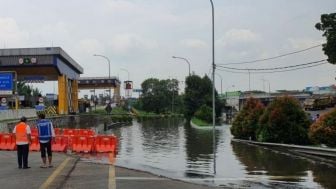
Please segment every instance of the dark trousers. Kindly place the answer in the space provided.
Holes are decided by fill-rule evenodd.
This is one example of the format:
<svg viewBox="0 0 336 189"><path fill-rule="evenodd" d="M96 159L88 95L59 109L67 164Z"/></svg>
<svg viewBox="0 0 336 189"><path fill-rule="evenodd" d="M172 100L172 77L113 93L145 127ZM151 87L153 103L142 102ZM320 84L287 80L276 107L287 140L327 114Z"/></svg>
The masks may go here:
<svg viewBox="0 0 336 189"><path fill-rule="evenodd" d="M29 149L29 145L27 144L23 145L17 145L17 150L18 164L19 168L26 167L28 167L28 159Z"/></svg>
<svg viewBox="0 0 336 189"><path fill-rule="evenodd" d="M44 158L46 157L46 152L47 150L48 157L52 157L51 142L50 140L49 142L45 143L41 143L40 141L40 145L41 157Z"/></svg>

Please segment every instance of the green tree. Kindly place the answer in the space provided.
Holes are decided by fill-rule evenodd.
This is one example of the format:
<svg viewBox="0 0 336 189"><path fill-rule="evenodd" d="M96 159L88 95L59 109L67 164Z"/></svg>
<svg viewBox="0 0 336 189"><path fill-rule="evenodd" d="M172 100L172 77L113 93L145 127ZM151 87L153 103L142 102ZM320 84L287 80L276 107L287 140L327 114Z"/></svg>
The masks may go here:
<svg viewBox="0 0 336 189"><path fill-rule="evenodd" d="M175 79L160 80L155 78L151 78L146 80L141 84L141 85L143 92L142 96L141 94L140 102L137 104L141 105L142 109L149 112L162 113L171 111L173 106L174 100L174 99L178 99L178 81Z"/></svg>
<svg viewBox="0 0 336 189"><path fill-rule="evenodd" d="M197 75L187 76L186 82L185 95L184 101L185 103L185 113L184 113L187 120L190 120L197 110L203 105L205 105L209 107L212 107L212 83L209 77L205 75L203 78ZM216 113L216 117L219 117L221 113L222 104L218 98L218 94L219 93L215 92Z"/></svg>
<svg viewBox="0 0 336 189"><path fill-rule="evenodd" d="M25 96L26 101L28 106L33 106L33 98L34 98L36 102L36 99L37 97L41 96L41 91L37 88L33 88L35 87L30 86L23 81L18 81L17 84L17 90L19 95Z"/></svg>
<svg viewBox="0 0 336 189"><path fill-rule="evenodd" d="M256 140L256 132L258 128L258 125L259 119L263 113L265 108L263 104L258 99L250 98L249 98L244 105L242 109L235 118L232 124L231 131L235 138Z"/></svg>
<svg viewBox="0 0 336 189"><path fill-rule="evenodd" d="M323 49L324 53L328 56L328 62L330 62L332 64L336 64L336 13L332 13L328 14L322 14L321 17L321 22L320 22L315 25L316 29L320 30L324 32L322 36L326 37L327 42L324 44L323 45Z"/></svg>
<svg viewBox="0 0 336 189"><path fill-rule="evenodd" d="M309 142L308 137L308 130L310 122L306 114L301 107L298 101L291 97L285 96L276 99L270 103L264 112L259 121L259 128L257 132L257 140L263 142L272 142L292 144L305 144Z"/></svg>

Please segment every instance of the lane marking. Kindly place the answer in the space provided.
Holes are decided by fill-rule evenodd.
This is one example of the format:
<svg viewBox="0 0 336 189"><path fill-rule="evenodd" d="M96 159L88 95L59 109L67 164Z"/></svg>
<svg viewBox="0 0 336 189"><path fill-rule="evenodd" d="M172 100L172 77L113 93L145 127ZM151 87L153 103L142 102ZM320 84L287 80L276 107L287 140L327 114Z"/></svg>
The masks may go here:
<svg viewBox="0 0 336 189"><path fill-rule="evenodd" d="M69 162L71 158L69 157L67 157L57 168L48 178L39 188L40 189L45 189L49 187L49 186L60 173L64 168L68 162Z"/></svg>
<svg viewBox="0 0 336 189"><path fill-rule="evenodd" d="M108 185L108 189L116 189L116 183L115 170L115 166L113 165L109 165L109 172Z"/></svg>
<svg viewBox="0 0 336 189"><path fill-rule="evenodd" d="M165 178L150 177L116 177L117 180L170 180Z"/></svg>

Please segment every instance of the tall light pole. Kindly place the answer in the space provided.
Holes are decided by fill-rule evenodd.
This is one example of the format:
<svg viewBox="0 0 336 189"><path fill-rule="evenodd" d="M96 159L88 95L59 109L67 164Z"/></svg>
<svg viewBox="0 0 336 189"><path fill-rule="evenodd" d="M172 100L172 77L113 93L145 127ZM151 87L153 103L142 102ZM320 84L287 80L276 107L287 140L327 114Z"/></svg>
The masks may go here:
<svg viewBox="0 0 336 189"><path fill-rule="evenodd" d="M108 76L110 81L111 78L110 73L110 62L109 58L103 55L95 54L92 56L96 56L104 58L106 61L107 59L108 65L109 76ZM109 86L109 101L111 98L111 89Z"/></svg>
<svg viewBox="0 0 336 189"><path fill-rule="evenodd" d="M177 59L181 59L185 61L188 65L189 71L189 77L191 75L190 70L190 63L186 58L182 57L171 56L173 57L171 58Z"/></svg>
<svg viewBox="0 0 336 189"><path fill-rule="evenodd" d="M212 97L213 119L213 145L214 161L214 165L213 170L214 168L214 174L216 174L216 160L215 143L216 142L215 135L215 67L216 69L215 60L215 55L214 38L214 7L213 2L214 1L210 0L212 11L212 83Z"/></svg>
<svg viewBox="0 0 336 189"><path fill-rule="evenodd" d="M120 70L125 71L128 73L128 79L127 79L129 82L129 76L130 74L128 70L123 68L120 68Z"/></svg>

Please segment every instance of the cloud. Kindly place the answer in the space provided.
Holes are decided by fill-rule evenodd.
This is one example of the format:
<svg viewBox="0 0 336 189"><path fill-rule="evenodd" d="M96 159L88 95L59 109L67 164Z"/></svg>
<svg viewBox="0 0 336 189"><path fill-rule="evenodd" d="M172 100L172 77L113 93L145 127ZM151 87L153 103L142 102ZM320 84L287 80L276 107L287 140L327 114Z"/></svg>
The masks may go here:
<svg viewBox="0 0 336 189"><path fill-rule="evenodd" d="M307 48L324 43L325 41L319 39L305 38L289 38L287 41L287 43L286 47L291 49L298 50L304 49Z"/></svg>
<svg viewBox="0 0 336 189"><path fill-rule="evenodd" d="M260 40L260 37L255 33L250 30L246 29L230 29L232 30L227 31L224 35L217 40L217 44L223 46L235 46L239 45L244 44L254 43Z"/></svg>
<svg viewBox="0 0 336 189"><path fill-rule="evenodd" d="M203 41L199 39L185 39L181 41L180 44L185 47L189 48L198 49L202 49L207 47L207 43L206 43Z"/></svg>
<svg viewBox="0 0 336 189"><path fill-rule="evenodd" d="M29 38L29 33L20 29L16 21L12 18L1 18L0 16L0 43L4 43L4 46L6 46L6 48L12 48L19 47L26 43L26 42Z"/></svg>
<svg viewBox="0 0 336 189"><path fill-rule="evenodd" d="M78 51L84 54L88 54L91 55L99 53L103 53L104 52L104 48L103 46L97 39L87 38L88 39L83 39L79 41L77 48Z"/></svg>
<svg viewBox="0 0 336 189"><path fill-rule="evenodd" d="M150 50L155 48L158 46L156 42L154 40L148 39L142 36L137 34L128 33L124 33L122 34L117 34L112 37L108 44L112 49L114 54L125 54L130 52L131 51L137 51Z"/></svg>

